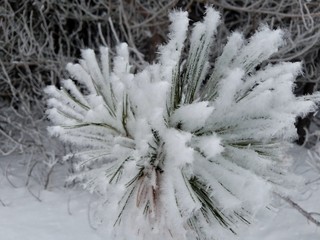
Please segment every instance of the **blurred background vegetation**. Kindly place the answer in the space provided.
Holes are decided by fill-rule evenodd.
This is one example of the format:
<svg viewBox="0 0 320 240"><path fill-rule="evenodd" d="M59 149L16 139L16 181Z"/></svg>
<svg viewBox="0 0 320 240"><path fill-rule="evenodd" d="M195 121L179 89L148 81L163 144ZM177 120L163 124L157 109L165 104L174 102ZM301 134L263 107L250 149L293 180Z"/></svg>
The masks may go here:
<svg viewBox="0 0 320 240"><path fill-rule="evenodd" d="M137 71L143 67L146 61L151 62L156 58L157 46L165 42L168 31L168 13L173 9L180 9L188 11L191 24L201 19L205 11L207 3L213 5L221 14L224 24L220 26L214 44L213 55L218 55L231 31L242 31L246 37L250 37L260 25L267 24L273 28L281 28L286 30L286 37L287 45L276 55L269 62L288 61L303 61L304 73L298 80L295 91L297 95L312 93L319 89L320 71L320 3L316 0L210 0L206 1L196 0L191 1L179 0L28 0L21 1L11 0L0 0L0 150L0 154L6 155L18 153L30 154L32 157L29 165L30 171L38 164L52 165L52 159L58 159L63 153L63 147L59 146L46 135L45 97L43 93L44 86L51 84L59 85L58 80L66 77L64 69L67 62L72 61L80 56L80 49L87 48L97 49L101 45L108 45L111 49L119 42L127 42L131 51L133 70ZM312 148L318 141L318 130L320 126L320 117L315 113L297 121L297 126L299 137L298 143ZM55 150L61 148L62 152Z"/></svg>

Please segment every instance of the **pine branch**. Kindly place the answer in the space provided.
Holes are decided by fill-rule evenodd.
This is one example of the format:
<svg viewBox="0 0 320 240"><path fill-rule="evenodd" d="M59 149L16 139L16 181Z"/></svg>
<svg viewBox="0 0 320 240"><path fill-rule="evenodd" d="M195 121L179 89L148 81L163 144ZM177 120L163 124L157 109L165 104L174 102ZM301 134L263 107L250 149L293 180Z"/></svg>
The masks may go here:
<svg viewBox="0 0 320 240"><path fill-rule="evenodd" d="M108 48L100 48L100 65L92 49L83 51L79 64L69 64L67 68L74 80L64 81L64 89L59 90L50 86L45 91L50 95L48 117L57 125L49 128L50 133L64 141L73 143L78 148L76 153L67 155L66 159L73 157L78 168L74 177L88 190L97 192L104 198L102 206L108 210L109 238L122 237L125 232L140 239L175 239L188 240L192 239L233 238L239 225L249 225L251 216L250 211L256 211L260 206L269 204L268 197L274 184L285 188L293 185L294 176L286 171L286 167L281 156L287 142L296 137L295 120L297 116L302 116L315 109L316 102L320 102L320 94L302 98L295 97L292 91L294 78L301 72L301 63L281 63L265 66L264 62L284 44L282 31L263 27L246 42L243 35L236 32L231 35L220 56L211 64L209 57L220 16L214 9L208 7L204 21L193 25L190 40L190 48L185 50L188 26L187 13L177 11L170 14L171 24L168 43L159 48L159 58L157 62L148 66L140 73L134 74L130 72L128 44L118 44L113 61L109 61ZM310 218L314 213L303 213ZM299 205L293 205L301 212ZM72 81L77 81L83 89ZM260 192L256 196L251 192Z"/></svg>

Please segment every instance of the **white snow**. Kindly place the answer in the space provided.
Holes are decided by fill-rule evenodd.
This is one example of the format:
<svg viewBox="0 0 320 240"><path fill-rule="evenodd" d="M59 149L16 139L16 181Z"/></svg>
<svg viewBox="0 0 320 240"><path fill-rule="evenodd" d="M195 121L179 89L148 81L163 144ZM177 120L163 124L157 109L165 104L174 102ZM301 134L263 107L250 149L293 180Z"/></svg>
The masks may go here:
<svg viewBox="0 0 320 240"><path fill-rule="evenodd" d="M59 169L53 175L54 181L49 186L48 190L44 190L34 179L31 179L28 188L25 187L26 175L26 166L21 164L21 159L8 158L0 157L1 174L0 175L0 238L2 240L50 240L101 240L102 238L90 225L88 221L88 207L94 198L86 192L64 188L62 183ZM6 177L15 185L11 185ZM38 196L39 200L32 195ZM7 175L5 178L5 171Z"/></svg>
<svg viewBox="0 0 320 240"><path fill-rule="evenodd" d="M211 115L214 109L212 106L209 106L209 102L205 101L201 101L203 102L198 102L182 106L176 110L175 111L171 116L171 125L175 126L179 124L183 124L184 129L186 129L189 131L194 131L200 128L205 125L205 123L210 115Z"/></svg>
<svg viewBox="0 0 320 240"><path fill-rule="evenodd" d="M320 227L318 227L304 217L295 209L294 209L288 204L283 201L279 201L280 206L279 209L267 210L262 211L257 214L257 217L260 221L253 225L253 228L246 233L245 240L320 240ZM302 208L308 212L313 212L320 213L320 178L318 181L305 185L302 190L292 196L291 199L298 203ZM306 179L306 183L317 179L320 175L319 171L307 164L308 158L306 149L299 147L295 147L291 152L295 160L293 168L295 172L302 175ZM320 216L312 216L320 222Z"/></svg>
<svg viewBox="0 0 320 240"><path fill-rule="evenodd" d="M26 173L25 167L22 163L21 157L0 157L1 172L0 177L0 240L89 240L105 240L102 227L98 230L93 229L91 225L96 226L95 222L89 222L88 216L92 215L92 211L96 198L85 191L63 188L63 180L66 174L63 174L63 168L59 167L55 169L48 190L45 190L32 178L29 185L29 190L25 187ZM245 240L320 240L320 228L310 222L297 211L286 203L279 200L270 210L266 209L262 210L256 214L257 220L251 224L251 227L243 230L238 239ZM320 213L320 180L310 183L303 188L303 192L297 193L291 198L307 211ZM308 159L307 150L296 146L291 152L295 159L294 170L304 176L308 182L320 177L320 173L305 162ZM41 202L36 199L30 192L30 191L41 199ZM14 184L17 188L13 187L7 178ZM7 171L7 177L4 175Z"/></svg>

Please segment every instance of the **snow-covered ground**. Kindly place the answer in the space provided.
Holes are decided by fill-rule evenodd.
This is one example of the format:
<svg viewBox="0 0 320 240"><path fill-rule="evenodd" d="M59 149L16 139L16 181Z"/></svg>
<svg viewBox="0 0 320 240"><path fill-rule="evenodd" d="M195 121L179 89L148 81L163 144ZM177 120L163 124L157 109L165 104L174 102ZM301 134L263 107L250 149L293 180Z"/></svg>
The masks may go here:
<svg viewBox="0 0 320 240"><path fill-rule="evenodd" d="M18 161L11 159L0 159L0 164L2 171L0 178L0 240L77 240L100 240L102 239L88 223L88 207L91 197L85 192L67 189L63 187L60 180L62 176L56 174L52 176L55 183L50 184L48 190L44 190L34 179L30 179L28 188L25 187L26 180L25 167L22 160Z"/></svg>
<svg viewBox="0 0 320 240"><path fill-rule="evenodd" d="M253 228L249 229L248 236L241 238L247 240L320 240L320 227L318 227L313 223L310 222L295 209L290 206L289 204L282 201L281 203L281 207L272 211L263 211L258 217L259 221ZM303 176L308 184L303 189L303 190L293 196L291 199L308 212L320 213L320 178L320 172L317 171L306 162L310 160L306 149L299 147L295 147L291 152L291 154L295 160L293 168L296 173ZM313 216L316 220L320 220L320 217Z"/></svg>
<svg viewBox="0 0 320 240"><path fill-rule="evenodd" d="M101 240L105 240L102 234L95 230L89 220L90 212L90 204L94 201L94 197L85 192L78 190L73 190L64 188L61 180L64 174L59 174L59 168L56 169L52 177L52 181L49 186L48 190L43 190L35 181L31 181L28 188L25 187L26 176L24 167L21 162L8 158L0 158L0 164L2 171L0 175L0 240ZM265 210L258 214L258 221L252 224L252 226L240 236L240 239L247 240L320 240L320 228L310 222L297 211L284 202L279 209ZM320 180L307 185L305 192L299 195L295 196L294 200L307 211L312 212L320 212ZM306 164L307 155L305 150L296 147L292 152L296 159L295 171L302 174L311 181L320 176L320 173L313 170L310 166Z"/></svg>

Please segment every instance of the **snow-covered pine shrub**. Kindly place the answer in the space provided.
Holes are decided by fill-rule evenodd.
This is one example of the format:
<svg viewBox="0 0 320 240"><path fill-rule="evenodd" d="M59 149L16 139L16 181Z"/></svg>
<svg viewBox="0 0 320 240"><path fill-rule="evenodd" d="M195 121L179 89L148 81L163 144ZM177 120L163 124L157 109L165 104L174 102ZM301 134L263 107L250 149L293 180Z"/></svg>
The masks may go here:
<svg viewBox="0 0 320 240"><path fill-rule="evenodd" d="M73 157L77 159L76 168L78 172L73 178L83 183L84 188L99 193L104 197L105 221L110 231L109 239L231 239L237 231L241 223L248 224L253 213L270 202L270 191L281 191L295 180L286 171L286 163L282 155L288 142L296 137L295 118L315 109L315 101L319 101L319 95L295 97L292 92L295 78L301 71L301 63L283 63L260 65L284 44L282 31L263 27L247 41L237 31L231 35L220 56L210 65L210 50L214 45L214 37L219 21L219 13L208 7L204 21L195 24L191 33L187 59L182 59L181 54L185 44L188 28L188 13L176 11L170 14L171 26L168 43L160 47L158 62L148 65L143 71L136 74L130 72L128 47L124 42L117 47L117 53L111 65L107 47L100 47L100 62L91 49L83 50L80 63L66 65L72 79L61 81L61 90L51 85L45 89L50 96L48 115L55 125L49 128L50 134L58 137L63 141L72 143L79 148L76 153L67 155L66 159Z"/></svg>

